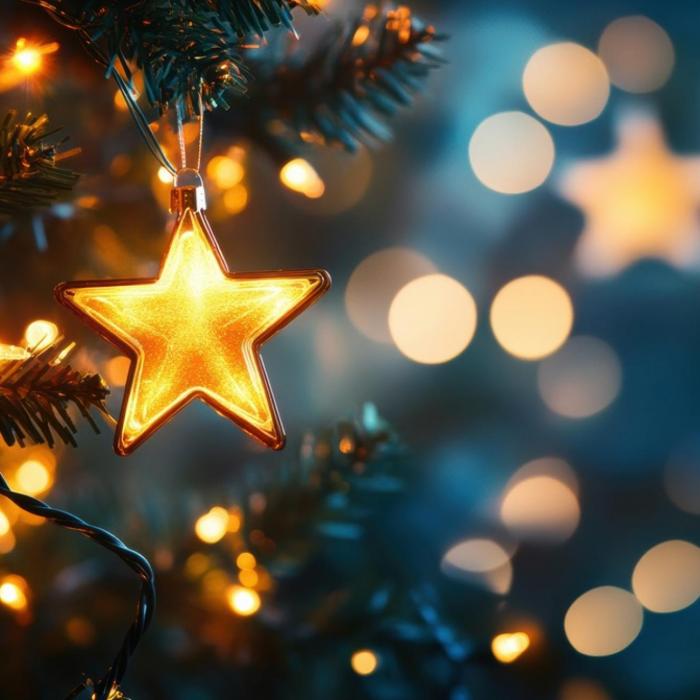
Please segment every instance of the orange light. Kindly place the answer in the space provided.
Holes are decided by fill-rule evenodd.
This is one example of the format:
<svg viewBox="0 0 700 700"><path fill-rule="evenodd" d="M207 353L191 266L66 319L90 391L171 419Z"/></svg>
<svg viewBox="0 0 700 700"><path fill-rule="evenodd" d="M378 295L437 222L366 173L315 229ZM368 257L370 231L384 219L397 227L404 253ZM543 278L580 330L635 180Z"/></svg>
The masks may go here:
<svg viewBox="0 0 700 700"><path fill-rule="evenodd" d="M237 566L241 569L254 569L257 563L255 557L252 553L248 552L243 552L237 556L236 562Z"/></svg>
<svg viewBox="0 0 700 700"><path fill-rule="evenodd" d="M46 465L42 462L36 459L29 459L22 464L17 471L14 478L18 489L27 494L34 496L42 494L48 491L53 483L53 477Z"/></svg>
<svg viewBox="0 0 700 700"><path fill-rule="evenodd" d="M248 588L252 588L256 586L258 582L259 577L256 571L251 569L244 569L239 572L238 578L241 584Z"/></svg>
<svg viewBox="0 0 700 700"><path fill-rule="evenodd" d="M211 544L218 542L224 537L228 529L228 525L229 515L227 510L219 506L215 506L197 520L195 524L195 532L198 538L204 542Z"/></svg>
<svg viewBox="0 0 700 700"><path fill-rule="evenodd" d="M237 275L230 275L204 216L188 208L179 218L158 279L82 282L60 285L55 292L60 301L110 338L134 363L115 438L115 450L127 455L188 403L198 397L270 447L280 449L284 443L284 436L259 353L262 343L298 315L331 286L327 274L321 270L288 271Z"/></svg>
<svg viewBox="0 0 700 700"><path fill-rule="evenodd" d="M30 353L24 348L16 346L0 344L0 362L5 361L15 361L27 359L30 357Z"/></svg>
<svg viewBox="0 0 700 700"><path fill-rule="evenodd" d="M288 189L302 194L311 199L317 199L323 196L325 189L325 184L311 164L307 161L301 158L296 158L286 163L280 170L280 180Z"/></svg>
<svg viewBox="0 0 700 700"><path fill-rule="evenodd" d="M245 174L245 170L240 162L228 156L216 156L207 164L207 174L220 189L228 189L232 188L241 182Z"/></svg>
<svg viewBox="0 0 700 700"><path fill-rule="evenodd" d="M24 38L19 38L16 43L15 50L10 59L11 66L19 73L25 76L30 76L38 72L43 67L43 56L57 51L59 47L58 43L54 42L46 44L34 44L29 42Z"/></svg>
<svg viewBox="0 0 700 700"><path fill-rule="evenodd" d="M232 586L227 593L227 601L231 609L235 614L245 617L254 615L259 609L261 605L261 601L257 592L251 589L240 586Z"/></svg>
<svg viewBox="0 0 700 700"><path fill-rule="evenodd" d="M353 653L351 657L351 667L357 674L365 676L370 675L378 668L379 663L377 655L371 649L362 649Z"/></svg>
<svg viewBox="0 0 700 700"><path fill-rule="evenodd" d="M492 652L495 658L502 663L507 664L511 663L518 659L530 646L530 640L529 635L523 632L499 634L493 638L491 646Z"/></svg>
<svg viewBox="0 0 700 700"><path fill-rule="evenodd" d="M370 35L370 28L366 25L360 25L356 30L353 36L352 43L355 47L361 45L366 42L366 41Z"/></svg>
<svg viewBox="0 0 700 700"><path fill-rule="evenodd" d="M0 583L0 603L13 610L20 612L25 610L28 606L28 585L26 581L23 577L15 575L9 575L4 577Z"/></svg>

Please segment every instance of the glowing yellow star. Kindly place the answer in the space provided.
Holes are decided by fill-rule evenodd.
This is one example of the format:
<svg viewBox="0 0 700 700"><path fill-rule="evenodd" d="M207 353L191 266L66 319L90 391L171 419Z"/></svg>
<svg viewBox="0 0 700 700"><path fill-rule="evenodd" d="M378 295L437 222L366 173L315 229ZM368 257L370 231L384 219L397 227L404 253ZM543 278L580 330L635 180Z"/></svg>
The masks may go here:
<svg viewBox="0 0 700 700"><path fill-rule="evenodd" d="M650 257L663 258L676 265L687 265L696 261L700 236L700 222L697 215L700 202L700 157L678 157L668 150L658 121L648 115L634 114L620 121L617 150L609 157L587 161L574 165L564 176L560 184L560 191L564 197L581 208L585 216L585 227L576 251L578 263L583 270L593 275L603 275L615 273L638 259Z"/></svg>
<svg viewBox="0 0 700 700"><path fill-rule="evenodd" d="M262 344L329 289L330 279L326 271L314 270L230 274L203 213L187 208L178 218L158 279L80 282L58 285L56 297L129 355L132 360L120 419L115 438L115 451L127 455L195 397L201 399L275 450L283 447L285 438L259 351Z"/></svg>

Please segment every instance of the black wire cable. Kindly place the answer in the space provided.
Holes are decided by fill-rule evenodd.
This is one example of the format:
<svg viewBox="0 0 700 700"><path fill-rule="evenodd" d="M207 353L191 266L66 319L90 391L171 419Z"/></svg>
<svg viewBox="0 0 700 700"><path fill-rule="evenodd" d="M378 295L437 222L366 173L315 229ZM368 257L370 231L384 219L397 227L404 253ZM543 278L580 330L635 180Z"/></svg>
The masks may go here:
<svg viewBox="0 0 700 700"><path fill-rule="evenodd" d="M135 618L130 627L114 660L107 672L95 685L91 700L109 700L111 692L119 688L127 669L130 658L151 622L156 602L156 595L154 573L149 562L144 556L128 547L117 537L103 528L91 525L72 513L53 508L44 502L27 495L15 492L9 486L4 477L0 473L0 494L28 513L45 518L57 526L78 532L116 555L141 578L141 589ZM66 700L77 698L88 687L88 681L84 681L67 696Z"/></svg>

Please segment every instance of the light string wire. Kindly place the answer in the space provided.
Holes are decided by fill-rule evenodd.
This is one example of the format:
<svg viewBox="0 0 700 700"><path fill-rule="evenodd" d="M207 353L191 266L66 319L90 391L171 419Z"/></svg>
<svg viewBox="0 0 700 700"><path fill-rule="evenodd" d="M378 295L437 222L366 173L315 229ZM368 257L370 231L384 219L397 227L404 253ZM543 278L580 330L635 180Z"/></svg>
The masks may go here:
<svg viewBox="0 0 700 700"><path fill-rule="evenodd" d="M181 165L182 169L187 169L187 152L184 131L184 121L181 103L178 103L176 108L178 140L180 152ZM201 85L198 93L199 121L198 146L197 151L196 171L200 173L203 147L204 127L204 109L202 93L202 87Z"/></svg>
<svg viewBox="0 0 700 700"><path fill-rule="evenodd" d="M113 534L102 528L90 524L70 512L54 508L42 501L12 490L3 476L0 473L0 494L11 501L25 512L45 518L58 527L78 532L116 555L141 578L141 588L135 618L127 632L120 648L106 674L91 687L87 679L70 692L66 700L76 699L88 688L92 693L91 700L109 700L115 690L119 690L121 682L126 672L130 658L150 624L156 606L156 593L154 572L149 562L143 555L131 549Z"/></svg>

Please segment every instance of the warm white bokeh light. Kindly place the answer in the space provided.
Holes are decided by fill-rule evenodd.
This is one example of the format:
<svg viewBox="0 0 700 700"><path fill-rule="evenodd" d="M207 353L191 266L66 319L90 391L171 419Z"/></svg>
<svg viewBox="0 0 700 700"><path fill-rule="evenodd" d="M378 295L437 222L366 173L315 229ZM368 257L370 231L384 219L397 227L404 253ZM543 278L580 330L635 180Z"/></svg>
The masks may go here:
<svg viewBox="0 0 700 700"><path fill-rule="evenodd" d="M681 610L693 604L700 596L700 548L690 542L679 540L670 540L654 546L643 555L635 567L632 578L632 587L637 598L644 607L654 612L667 613Z"/></svg>
<svg viewBox="0 0 700 700"><path fill-rule="evenodd" d="M495 593L504 594L509 591L512 581L512 571L511 556L503 546L492 540L483 538L472 538L459 543L448 550L443 557L441 565L442 571L449 576L471 583L477 584Z"/></svg>
<svg viewBox="0 0 700 700"><path fill-rule="evenodd" d="M473 338L477 323L477 311L475 302L469 291L453 278L440 274L432 274L411 281L400 290L392 302L389 312L389 327L392 338L400 352L413 361L425 364L437 364L447 362L463 352Z"/></svg>
<svg viewBox="0 0 700 700"><path fill-rule="evenodd" d="M284 164L280 170L279 176L281 181L288 189L301 194L311 199L317 199L323 196L325 191L325 184L311 164L303 158L296 158Z"/></svg>
<svg viewBox="0 0 700 700"><path fill-rule="evenodd" d="M546 120L560 125L571 126L579 125L595 119L603 110L608 100L610 89L609 80L605 66L597 55L581 45L571 42L562 42L545 46L534 53L528 61L523 76L523 87L526 98L533 110Z"/></svg>
<svg viewBox="0 0 700 700"><path fill-rule="evenodd" d="M632 643L641 630L643 619L643 609L633 594L623 589L611 586L602 586L588 591L575 600L566 613L564 627L568 641L579 653L590 656L607 656L620 652Z"/></svg>
<svg viewBox="0 0 700 700"><path fill-rule="evenodd" d="M573 337L557 354L543 361L538 370L538 386L541 397L550 410L560 415L570 418L585 418L600 412L612 403L619 393L622 380L621 366L616 354L609 345L598 339L585 336Z"/></svg>
<svg viewBox="0 0 700 700"><path fill-rule="evenodd" d="M50 321L44 320L35 320L26 327L24 334L25 341L28 347L37 350L41 350L50 346L59 338L59 330L56 324Z"/></svg>
<svg viewBox="0 0 700 700"><path fill-rule="evenodd" d="M556 351L566 340L570 334L574 318L574 310L569 294L560 284L549 278L537 275L529 275L512 280L499 290L491 306L490 319L493 332L500 345L509 353L523 360L535 360L540 359Z"/></svg>
<svg viewBox="0 0 700 700"><path fill-rule="evenodd" d="M229 588L226 594L227 603L232 611L239 616L246 617L254 615L259 609L261 605L260 597L256 591L242 586L235 585Z"/></svg>
<svg viewBox="0 0 700 700"><path fill-rule="evenodd" d="M215 506L198 518L195 524L195 532L198 538L206 543L212 544L221 540L228 532L229 514L227 510L220 506Z"/></svg>
<svg viewBox="0 0 700 700"><path fill-rule="evenodd" d="M347 284L345 295L345 304L347 313L352 323L363 335L376 342L391 343L391 336L388 324L388 317L390 305L399 290L412 280L438 271L435 266L427 257L412 249L398 246L384 249L374 253L363 260L354 270Z"/></svg>
<svg viewBox="0 0 700 700"><path fill-rule="evenodd" d="M622 89L634 93L644 93L656 90L666 83L672 72L675 60L675 54L672 42L665 30L654 21L644 16L636 15L623 17L615 20L608 25L601 36L598 51L608 70L611 82Z"/></svg>
<svg viewBox="0 0 700 700"><path fill-rule="evenodd" d="M530 191L541 185L547 178L554 163L555 147L551 136L546 128L536 119L522 112L512 111L496 114L482 121L472 136L469 145L469 157L471 166L476 176L486 187L504 194L518 194Z"/></svg>
<svg viewBox="0 0 700 700"><path fill-rule="evenodd" d="M565 483L549 476L532 476L516 483L506 491L502 499L500 511L501 519L514 536L526 540L550 542L560 542L569 538L577 528L580 518L580 507L575 493Z"/></svg>

